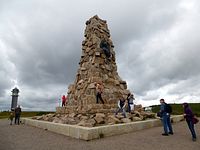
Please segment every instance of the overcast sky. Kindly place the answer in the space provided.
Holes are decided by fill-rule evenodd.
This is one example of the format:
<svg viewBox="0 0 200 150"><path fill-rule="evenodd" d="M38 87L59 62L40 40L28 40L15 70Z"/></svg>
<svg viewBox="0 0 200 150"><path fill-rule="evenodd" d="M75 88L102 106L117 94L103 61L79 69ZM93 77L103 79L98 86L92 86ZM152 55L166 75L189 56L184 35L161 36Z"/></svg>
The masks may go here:
<svg viewBox="0 0 200 150"><path fill-rule="evenodd" d="M85 21L96 14L101 18L107 21L110 31L112 40L115 46L117 66L119 75L128 83L128 87L135 95L137 105L140 103L144 106L158 104L160 98L165 98L167 102L171 103L194 102L200 102L200 18L200 1L196 0L122 0L19 0L0 0L0 110L6 110L10 109L11 101L11 91L14 87L18 87L20 91L19 103L23 108L23 110L39 110L54 111L55 107L59 105L59 98L67 92L68 85L74 82L81 54L81 44L84 39Z"/></svg>

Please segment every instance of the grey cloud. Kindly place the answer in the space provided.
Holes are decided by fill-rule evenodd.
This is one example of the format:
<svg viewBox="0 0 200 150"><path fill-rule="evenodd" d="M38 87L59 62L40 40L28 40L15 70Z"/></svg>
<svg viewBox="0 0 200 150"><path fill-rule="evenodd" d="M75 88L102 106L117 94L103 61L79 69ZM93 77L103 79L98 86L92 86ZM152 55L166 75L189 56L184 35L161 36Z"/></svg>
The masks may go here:
<svg viewBox="0 0 200 150"><path fill-rule="evenodd" d="M81 37L77 33L72 30L67 29L64 25L68 25L64 22L60 23L61 28L55 28L51 27L59 23L48 20L50 25L50 26L41 27L43 26L43 24L39 24L32 22L27 22L25 28L26 32L23 32L24 28L20 30L20 26L16 25L15 30L10 32L12 39L7 39L7 43L14 49L17 51L9 56L10 59L16 66L18 73L18 77L22 82L31 84L36 86L36 85L48 83L60 83L67 82L67 83L71 82L77 68L81 49L81 41L77 42L76 38ZM35 28L30 28L35 25Z"/></svg>
<svg viewBox="0 0 200 150"><path fill-rule="evenodd" d="M127 4L127 9L123 9L121 10L125 12L120 12L115 15L111 20L110 18L111 31L113 31L113 33L114 39L116 43L115 45L119 47L119 49L123 49L131 42L135 40L135 41L142 40L148 40L153 35L161 30L165 30L171 27L175 23L179 13L177 10L177 6L180 4L176 1L172 1L164 2L165 3L158 1L148 1L150 2L145 1L141 1L139 2L135 2L131 5L132 4Z"/></svg>
<svg viewBox="0 0 200 150"><path fill-rule="evenodd" d="M130 86L134 87L135 91L139 94L145 95L149 91L166 85L172 83L177 83L180 81L197 76L199 76L199 68L198 57L200 52L199 49L200 44L196 41L199 37L199 34L194 34L200 30L195 27L200 24L197 20L196 24L191 23L191 28L188 30L185 25L179 26L180 28L178 32L179 36L171 37L170 32L174 32L173 31L170 26L165 32L169 34L157 33L150 38L156 40L140 41L133 41L127 49L132 49L133 53L128 52L121 56L120 59L125 58L126 62L120 63L120 67L123 67L123 70L127 70L121 74L125 74L125 77L131 80L132 78L134 84ZM128 69L126 64L131 64L128 66L138 66L131 69L133 70ZM186 23L188 20L185 20Z"/></svg>
<svg viewBox="0 0 200 150"><path fill-rule="evenodd" d="M113 0L109 1L58 1L42 1L38 0L30 1L23 0L19 1L0 1L0 16L2 24L0 24L0 44L3 42L7 50L3 66L0 76L4 77L5 81L0 80L0 97L4 95L6 90L11 89L14 85L12 80L17 79L19 87L22 91L20 99L26 109L42 109L48 106L53 109L55 104L54 101L61 93L65 93L68 85L74 81L81 53L81 43L84 38L85 21L97 13L103 19L107 20L108 25L115 48L119 73L122 78L128 82L128 86L137 96L145 101L155 100L161 96L156 92L170 84L177 84L176 88L177 92L180 96L184 95L183 91L178 90L181 82L185 83L185 86L195 84L195 82L184 82L194 78L199 81L199 65L198 61L199 51L199 35L199 22L196 18L198 13L198 9L192 11L193 15L186 15L189 11L181 5L189 2L176 0L164 1L155 0L153 1L117 1ZM5 70L6 63L12 68L11 70ZM168 90L168 95L173 94L173 91ZM198 96L198 90L194 93ZM7 78L4 74L8 74ZM190 2L195 3L195 1Z"/></svg>
<svg viewBox="0 0 200 150"><path fill-rule="evenodd" d="M10 80L7 78L6 79L6 75L0 73L0 79L1 77L0 84L0 97L1 97L5 96L5 90L9 88L11 84Z"/></svg>
<svg viewBox="0 0 200 150"><path fill-rule="evenodd" d="M199 98L200 94L199 91L200 85L195 83L199 83L200 82L200 78L197 76L184 80L178 82L180 83L174 84L174 85L172 89L168 91L168 94L178 94L182 95L181 94L185 96L194 95L198 96Z"/></svg>
<svg viewBox="0 0 200 150"><path fill-rule="evenodd" d="M9 88L12 84L13 80L12 82L12 78L13 74L12 75L13 68L12 64L7 61L5 57L6 57L6 55L4 51L3 50L4 47L3 47L0 42L0 49L2 49L2 51L0 55L0 97L4 97L6 93L6 90L9 89Z"/></svg>

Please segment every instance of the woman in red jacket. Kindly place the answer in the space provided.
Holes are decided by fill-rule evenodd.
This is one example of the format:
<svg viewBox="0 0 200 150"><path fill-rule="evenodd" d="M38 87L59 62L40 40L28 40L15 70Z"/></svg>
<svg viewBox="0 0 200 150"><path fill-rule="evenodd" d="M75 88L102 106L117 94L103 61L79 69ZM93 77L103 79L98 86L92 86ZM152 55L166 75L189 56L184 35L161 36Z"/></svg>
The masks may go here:
<svg viewBox="0 0 200 150"><path fill-rule="evenodd" d="M66 105L66 101L67 99L64 94L62 97L62 107Z"/></svg>

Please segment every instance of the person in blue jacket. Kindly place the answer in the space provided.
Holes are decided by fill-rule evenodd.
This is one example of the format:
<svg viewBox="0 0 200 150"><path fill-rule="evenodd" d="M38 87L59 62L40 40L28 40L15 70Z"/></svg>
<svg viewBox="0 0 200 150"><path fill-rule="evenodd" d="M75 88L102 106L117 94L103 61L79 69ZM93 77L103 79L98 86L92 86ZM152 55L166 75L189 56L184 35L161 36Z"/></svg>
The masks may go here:
<svg viewBox="0 0 200 150"><path fill-rule="evenodd" d="M161 103L160 108L160 115L163 125L164 129L164 133L161 134L164 136L168 136L169 134L173 135L173 131L170 118L170 113L167 112L167 104L166 104L164 99L160 99L160 105Z"/></svg>

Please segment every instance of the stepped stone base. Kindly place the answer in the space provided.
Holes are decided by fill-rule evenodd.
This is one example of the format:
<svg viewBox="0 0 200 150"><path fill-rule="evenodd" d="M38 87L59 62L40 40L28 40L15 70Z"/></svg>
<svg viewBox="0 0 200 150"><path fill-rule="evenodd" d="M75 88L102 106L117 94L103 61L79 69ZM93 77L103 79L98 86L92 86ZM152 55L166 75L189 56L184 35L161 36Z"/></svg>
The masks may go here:
<svg viewBox="0 0 200 150"><path fill-rule="evenodd" d="M57 107L56 109L56 113L59 114L69 114L73 113L78 114L86 114L103 113L113 113L115 112L117 107L118 107L117 104L88 104L90 105L80 106L73 106Z"/></svg>
<svg viewBox="0 0 200 150"><path fill-rule="evenodd" d="M41 128L57 133L61 134L78 139L86 140L88 141L89 140L96 139L104 137L116 135L133 132L136 131L150 128L152 127L161 126L162 122L158 119L154 119L136 122L127 123L123 124L107 125L108 126L93 127L91 128L78 126L76 125L72 125L62 124L44 121L30 119L28 118L22 118L22 123L36 127ZM184 120L183 114L178 116L172 116L171 119L173 123L175 123Z"/></svg>

